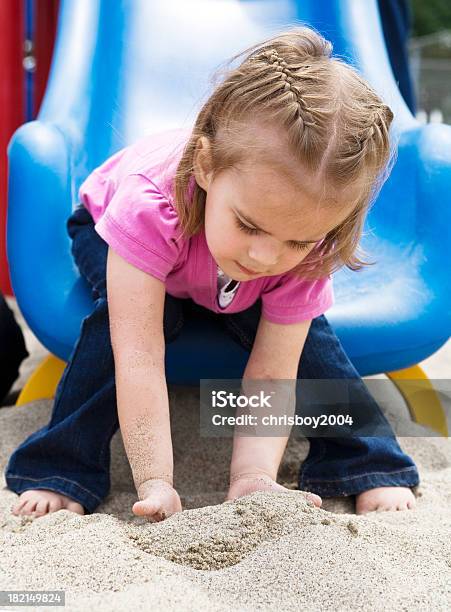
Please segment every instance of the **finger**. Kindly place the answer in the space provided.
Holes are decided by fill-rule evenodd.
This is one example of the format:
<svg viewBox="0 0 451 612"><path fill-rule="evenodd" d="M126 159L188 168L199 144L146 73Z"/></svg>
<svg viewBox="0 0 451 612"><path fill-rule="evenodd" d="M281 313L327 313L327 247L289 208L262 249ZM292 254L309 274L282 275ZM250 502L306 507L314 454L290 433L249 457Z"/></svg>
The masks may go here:
<svg viewBox="0 0 451 612"><path fill-rule="evenodd" d="M168 510L164 510L160 509L155 515L155 519L158 521L163 521L168 518L172 516L174 514L181 511L182 510L175 509L172 511Z"/></svg>
<svg viewBox="0 0 451 612"><path fill-rule="evenodd" d="M155 514L159 509L156 503L144 500L135 503L132 508L133 513L139 516L151 516Z"/></svg>

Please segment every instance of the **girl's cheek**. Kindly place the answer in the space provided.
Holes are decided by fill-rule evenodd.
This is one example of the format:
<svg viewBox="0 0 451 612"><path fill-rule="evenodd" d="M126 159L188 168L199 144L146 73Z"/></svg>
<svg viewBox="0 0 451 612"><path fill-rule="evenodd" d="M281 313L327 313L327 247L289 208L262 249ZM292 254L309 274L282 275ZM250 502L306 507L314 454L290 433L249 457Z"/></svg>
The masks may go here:
<svg viewBox="0 0 451 612"><path fill-rule="evenodd" d="M308 251L304 251L300 252L297 256L296 254L292 257L292 261L293 267L299 264L309 255L310 251L311 250L306 250Z"/></svg>

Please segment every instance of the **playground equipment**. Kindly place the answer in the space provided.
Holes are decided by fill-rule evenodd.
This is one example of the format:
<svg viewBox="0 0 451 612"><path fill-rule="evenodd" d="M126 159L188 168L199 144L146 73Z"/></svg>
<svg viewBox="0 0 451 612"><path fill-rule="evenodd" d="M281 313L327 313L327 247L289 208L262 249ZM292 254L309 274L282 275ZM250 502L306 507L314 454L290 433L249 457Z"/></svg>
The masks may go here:
<svg viewBox="0 0 451 612"><path fill-rule="evenodd" d="M81 321L93 307L89 290L72 260L65 223L77 198L78 187L90 171L115 151L147 133L190 125L208 93L208 77L221 62L238 51L295 23L312 25L334 43L334 52L352 61L385 99L395 112L394 133L399 143L398 160L368 217L362 245L377 264L358 273L343 269L334 276L336 303L326 315L361 376L385 372L405 395L414 418L447 436L446 419L430 383L429 406L406 386L407 380L428 380L417 364L438 350L451 335L451 264L451 211L448 202L451 173L451 127L440 125L420 125L407 109L394 80L385 47L375 0L358 0L210 1L104 0L62 0L54 56L46 94L37 120L24 125L16 131L9 147L8 253L14 292L29 327L52 354L34 374L18 399L19 404L37 397L51 397L78 336ZM197 385L200 378L241 378L248 354L210 322L193 318L166 350L167 382Z"/></svg>

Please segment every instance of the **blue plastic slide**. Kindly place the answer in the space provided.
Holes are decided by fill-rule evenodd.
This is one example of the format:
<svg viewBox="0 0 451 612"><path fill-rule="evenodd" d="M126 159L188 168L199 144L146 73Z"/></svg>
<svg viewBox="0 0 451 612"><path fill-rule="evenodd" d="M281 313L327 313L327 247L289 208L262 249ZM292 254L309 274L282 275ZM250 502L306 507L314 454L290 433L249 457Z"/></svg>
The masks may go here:
<svg viewBox="0 0 451 612"><path fill-rule="evenodd" d="M336 303L326 314L361 375L389 372L416 364L438 350L451 335L451 127L437 124L420 125L405 106L393 77L386 52L375 0L280 0L276 1L202 0L62 0L56 45L47 92L38 118L16 130L9 147L8 253L15 296L31 329L49 351L67 361L79 333L81 321L93 307L89 291L72 260L65 222L77 200L78 187L91 170L115 151L147 133L191 125L212 86L208 79L216 67L236 52L293 24L309 23L333 42L335 52L353 61L395 112L395 132L399 140L398 160L391 175L369 215L362 245L378 263L357 273L344 269L334 275ZM249 355L209 321L193 319L165 352L168 382L197 385L200 378L240 378Z"/></svg>

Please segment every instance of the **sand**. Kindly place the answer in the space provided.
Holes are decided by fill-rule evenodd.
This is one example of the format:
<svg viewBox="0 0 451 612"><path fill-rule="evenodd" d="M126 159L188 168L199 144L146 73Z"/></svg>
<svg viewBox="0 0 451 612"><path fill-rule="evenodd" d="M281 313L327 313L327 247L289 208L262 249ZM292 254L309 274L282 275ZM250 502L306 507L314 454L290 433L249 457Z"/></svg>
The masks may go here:
<svg viewBox="0 0 451 612"><path fill-rule="evenodd" d="M120 433L112 439L112 491L94 515L79 516L65 510L40 518L16 517L9 512L18 496L4 487L3 470L9 454L26 436L49 421L51 401L41 401L22 407L0 407L0 488L0 589L66 590L66 611L177 610L398 610L418 609L449 610L451 603L451 440L413 436L422 430L412 424L412 437L400 439L401 446L416 459L422 479L417 491L417 508L412 511L354 515L353 499L325 499L321 510L314 507L295 488L285 493L255 493L234 502L224 502L231 446L230 439L199 438L198 416L199 402L197 389L172 386L169 391L174 444L175 482L185 510L161 523L150 523L130 512L136 496ZM288 487L295 487L298 465L307 452L307 441L290 438L278 479Z"/></svg>

